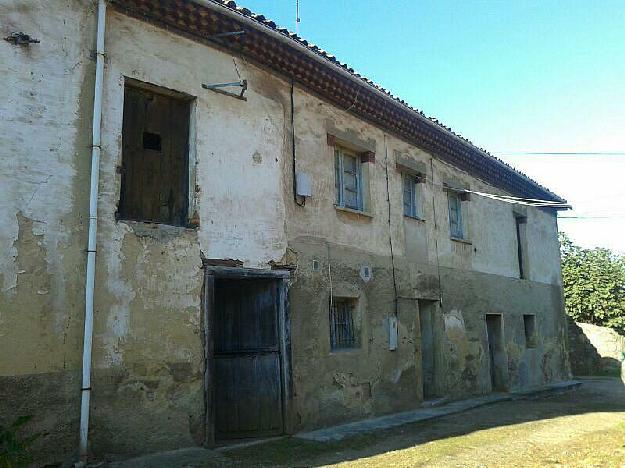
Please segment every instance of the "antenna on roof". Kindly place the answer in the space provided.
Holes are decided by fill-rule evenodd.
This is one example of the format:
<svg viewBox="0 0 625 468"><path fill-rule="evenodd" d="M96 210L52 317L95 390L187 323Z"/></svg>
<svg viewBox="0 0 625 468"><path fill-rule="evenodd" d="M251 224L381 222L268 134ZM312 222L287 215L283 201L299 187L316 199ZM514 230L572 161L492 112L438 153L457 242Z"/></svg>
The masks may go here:
<svg viewBox="0 0 625 468"><path fill-rule="evenodd" d="M301 20L300 16L299 15L299 0L296 0L296 34L299 35L299 24Z"/></svg>

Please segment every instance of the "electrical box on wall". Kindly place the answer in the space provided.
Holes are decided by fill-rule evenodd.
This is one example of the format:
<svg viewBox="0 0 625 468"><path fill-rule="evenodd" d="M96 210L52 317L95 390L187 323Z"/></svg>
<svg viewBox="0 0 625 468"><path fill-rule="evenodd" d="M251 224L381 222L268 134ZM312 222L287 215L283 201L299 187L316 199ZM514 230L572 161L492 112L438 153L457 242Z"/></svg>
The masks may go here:
<svg viewBox="0 0 625 468"><path fill-rule="evenodd" d="M390 316L388 320L389 326L389 350L393 351L397 349L398 345L398 321L396 316Z"/></svg>
<svg viewBox="0 0 625 468"><path fill-rule="evenodd" d="M296 174L296 195L303 197L312 197L312 186L310 177L307 173L298 171Z"/></svg>

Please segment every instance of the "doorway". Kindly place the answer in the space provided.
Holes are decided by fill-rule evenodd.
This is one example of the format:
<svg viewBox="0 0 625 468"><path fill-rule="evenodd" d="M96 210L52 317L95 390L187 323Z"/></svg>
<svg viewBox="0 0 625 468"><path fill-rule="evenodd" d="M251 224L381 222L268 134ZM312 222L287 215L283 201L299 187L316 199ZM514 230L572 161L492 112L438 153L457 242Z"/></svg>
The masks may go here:
<svg viewBox="0 0 625 468"><path fill-rule="evenodd" d="M286 316L285 299L286 292L284 279L273 275L251 272L241 276L241 269L213 270L205 276L206 328L206 370L207 444L234 439L273 436L285 433L286 405L289 372L285 320Z"/></svg>
<svg viewBox="0 0 625 468"><path fill-rule="evenodd" d="M486 314L486 321L487 337L489 357L489 367L492 391L507 391L508 375L507 359L505 349L505 342L503 334L503 322L501 314Z"/></svg>
<svg viewBox="0 0 625 468"><path fill-rule="evenodd" d="M426 300L418 300L420 334L421 338L420 343L422 385L423 399L428 400L435 398L437 396L435 388L435 340L434 325L437 302Z"/></svg>

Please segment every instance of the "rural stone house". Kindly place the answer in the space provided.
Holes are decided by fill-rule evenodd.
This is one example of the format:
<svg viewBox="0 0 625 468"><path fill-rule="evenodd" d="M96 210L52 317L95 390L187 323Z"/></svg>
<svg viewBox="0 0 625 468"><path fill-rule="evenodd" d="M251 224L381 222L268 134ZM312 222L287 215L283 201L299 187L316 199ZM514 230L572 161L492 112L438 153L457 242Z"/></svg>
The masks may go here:
<svg viewBox="0 0 625 468"><path fill-rule="evenodd" d="M33 415L31 429L46 433L36 445L40 462L74 461L78 455L130 454L295 432L417 407L425 400L525 389L568 378L556 213L566 201L391 95L321 49L232 3L213 0L10 0L2 2L0 54L0 310L0 419L3 423L25 414Z"/></svg>

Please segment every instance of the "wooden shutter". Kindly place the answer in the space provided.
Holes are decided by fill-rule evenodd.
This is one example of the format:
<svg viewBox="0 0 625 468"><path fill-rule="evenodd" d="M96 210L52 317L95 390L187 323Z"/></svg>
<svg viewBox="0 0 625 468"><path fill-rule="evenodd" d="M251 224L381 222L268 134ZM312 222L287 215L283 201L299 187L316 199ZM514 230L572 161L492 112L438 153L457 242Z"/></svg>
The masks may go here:
<svg viewBox="0 0 625 468"><path fill-rule="evenodd" d="M123 143L122 156L122 175L120 201L118 215L123 219L178 225L186 225L188 205L188 157L189 117L190 111L188 101L127 86L125 90L122 138Z"/></svg>

